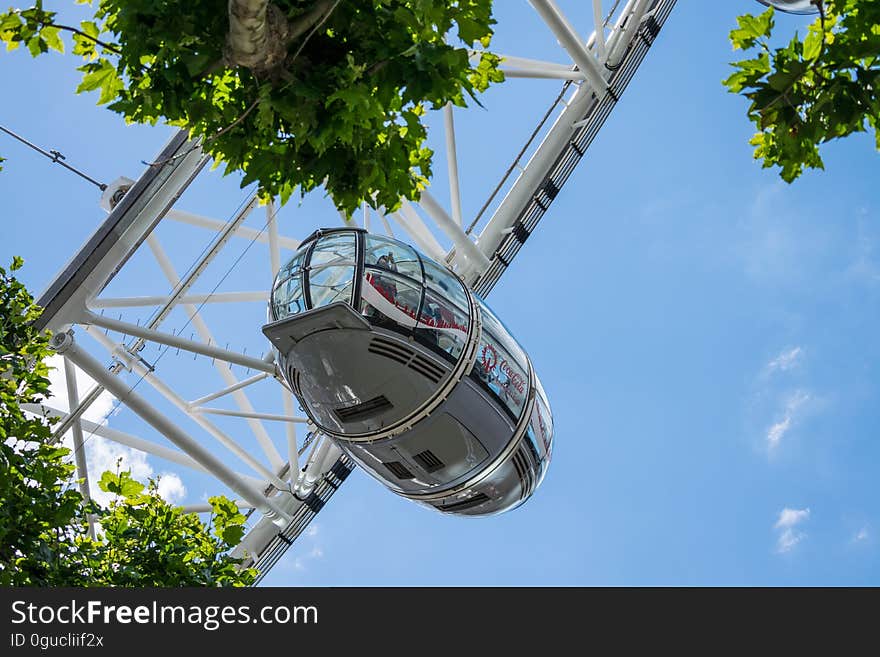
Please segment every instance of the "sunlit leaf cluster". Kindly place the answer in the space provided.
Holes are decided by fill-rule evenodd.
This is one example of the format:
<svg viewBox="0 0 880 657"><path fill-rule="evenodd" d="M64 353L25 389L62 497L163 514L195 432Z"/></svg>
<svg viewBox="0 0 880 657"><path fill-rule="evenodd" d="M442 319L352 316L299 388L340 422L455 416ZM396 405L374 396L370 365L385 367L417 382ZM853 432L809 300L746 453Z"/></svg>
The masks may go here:
<svg viewBox="0 0 880 657"><path fill-rule="evenodd" d="M70 450L52 440L52 421L23 411L22 404L42 404L49 395L49 370L44 360L50 355L49 335L36 331L33 324L40 312L29 293L15 275L23 260L15 258L8 271L0 266L0 586L242 586L254 582L256 571L240 568L240 562L228 552L242 540L245 518L234 504L221 496L210 500L214 511L207 527L196 514L188 514L159 497L157 481L150 481L148 487L132 479L128 471L105 472L98 483L101 489L116 496L107 509L84 501L76 488ZM88 524L90 515L100 528L95 540L88 535Z"/></svg>
<svg viewBox="0 0 880 657"><path fill-rule="evenodd" d="M738 18L738 28L729 33L734 49L750 51L753 56L733 64L735 72L723 82L731 92L742 94L751 101L747 114L758 129L751 142L755 147L754 156L766 167L779 166L782 179L791 182L800 176L805 168L825 168L818 149L823 143L855 133L873 129L880 150L880 0L825 0L820 4L821 12L803 37L796 33L786 45L773 48L770 44L775 22L774 9L769 9L759 16L745 15Z"/></svg>
<svg viewBox="0 0 880 657"><path fill-rule="evenodd" d="M255 72L245 67L229 65L223 54L229 23L228 0L167 1L141 0L99 0L93 19L74 28L72 52L83 58L81 91L98 91L98 100L133 123L163 122L188 129L227 172L244 171L242 186L256 181L265 195L278 195L285 201L296 190L303 194L323 185L338 207L350 215L363 200L376 207L396 208L400 197L416 198L431 176L432 151L426 146L425 111L453 103L460 106L493 83L502 81L498 57L484 51L492 35L491 0L346 0L335 3L326 21L287 44L288 57L272 70ZM0 38L12 47L25 46L35 55L62 47L56 15L38 6L0 15ZM278 0L274 3L293 25L316 5L316 0Z"/></svg>

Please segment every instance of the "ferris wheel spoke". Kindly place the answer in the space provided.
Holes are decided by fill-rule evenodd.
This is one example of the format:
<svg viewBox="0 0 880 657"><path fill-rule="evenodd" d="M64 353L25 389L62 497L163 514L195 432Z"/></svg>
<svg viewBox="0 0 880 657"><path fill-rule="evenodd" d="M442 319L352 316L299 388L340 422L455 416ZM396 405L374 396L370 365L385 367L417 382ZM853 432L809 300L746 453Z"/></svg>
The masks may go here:
<svg viewBox="0 0 880 657"><path fill-rule="evenodd" d="M171 209L166 215L167 219L180 223L208 229L219 232L225 229L228 222L222 221L175 209ZM247 226L237 226L233 234L238 237L265 244L270 244L270 238L268 234ZM279 247L290 250L299 249L300 241L284 235L277 235Z"/></svg>
<svg viewBox="0 0 880 657"><path fill-rule="evenodd" d="M284 462L268 433L260 421L251 415L246 420L264 452L276 470L281 468ZM179 286L181 282L168 257L155 234L151 234L147 239L149 245L169 282L173 286ZM213 335L194 304L182 304L185 310L197 332L205 343L211 344L215 342ZM225 361L215 360L214 366L227 386L235 386L239 381ZM238 407L246 414L253 414L255 410L247 396L242 390L238 389L231 393L233 399Z"/></svg>
<svg viewBox="0 0 880 657"><path fill-rule="evenodd" d="M159 393L179 411L185 414L193 420L204 430L275 487L285 489L285 483L273 472L219 428L202 416L192 413L190 405L153 371L138 360L121 343L115 343L101 332L93 330L89 325L85 325L88 334L101 344L110 354Z"/></svg>
<svg viewBox="0 0 880 657"><path fill-rule="evenodd" d="M177 446L205 467L217 478L264 513L281 525L290 520L290 515L272 500L267 498L255 487L241 478L213 453L207 449L173 422L117 377L108 374L102 364L76 343L70 333L60 333L53 338L53 345L58 352L66 355L84 372L104 386L112 394L126 404L128 408Z"/></svg>
<svg viewBox="0 0 880 657"><path fill-rule="evenodd" d="M269 294L265 291L240 291L219 293L185 295L179 299L179 303L186 304L206 304L256 302L267 303ZM96 298L89 304L92 309L147 307L157 307L173 302L173 297L165 295L155 295L153 296Z"/></svg>

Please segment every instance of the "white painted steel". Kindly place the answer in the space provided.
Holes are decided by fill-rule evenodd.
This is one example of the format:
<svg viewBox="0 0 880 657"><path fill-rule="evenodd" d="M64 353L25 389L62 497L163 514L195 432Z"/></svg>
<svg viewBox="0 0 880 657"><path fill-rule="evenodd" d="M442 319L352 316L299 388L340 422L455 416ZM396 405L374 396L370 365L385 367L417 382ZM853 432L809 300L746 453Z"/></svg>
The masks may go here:
<svg viewBox="0 0 880 657"><path fill-rule="evenodd" d="M258 291L244 292L232 292L205 294L183 295L177 302L185 304L228 303L253 302L267 303L269 296L268 291ZM103 298L94 299L90 304L91 309L159 306L168 303L172 298L168 296L156 295L154 296Z"/></svg>
<svg viewBox="0 0 880 657"><path fill-rule="evenodd" d="M455 134L453 106L451 102L444 107L444 116L445 138L447 161L447 168L450 191L450 203L452 211L452 217L460 229L462 225L462 216L461 201L459 183L459 176Z"/></svg>
<svg viewBox="0 0 880 657"><path fill-rule="evenodd" d="M226 222L197 215L179 210L173 209L168 212L167 218L182 223L218 231L222 230ZM235 229L235 235L249 240L268 244L270 239L267 234L246 226L241 226ZM278 242L281 247L290 250L299 249L300 241L289 237L279 235Z"/></svg>
<svg viewBox="0 0 880 657"><path fill-rule="evenodd" d="M552 0L530 0L530 2L557 37L564 48L581 71L598 96L603 95L608 88L608 84L602 69L594 56L588 51L580 37L557 6Z"/></svg>
<svg viewBox="0 0 880 657"><path fill-rule="evenodd" d="M86 503L91 501L89 478L84 443L81 419L76 419L72 425L73 451L76 468L76 475L79 482L79 491ZM67 356L63 358L68 399L71 409L79 405L79 399L75 366ZM95 541L95 520L93 514L88 514L89 536Z"/></svg>
<svg viewBox="0 0 880 657"><path fill-rule="evenodd" d="M57 334L53 340L53 347L60 353L68 355L71 360L86 373L104 387L156 430L202 465L218 479L280 525L289 520L289 516L273 501L264 497L261 492L242 479L211 452L185 433L175 424L149 404L146 400L131 389L118 377L108 374L103 365L76 344L69 333Z"/></svg>
<svg viewBox="0 0 880 657"><path fill-rule="evenodd" d="M191 407L200 406L207 402L226 395L236 390L246 387L263 380L269 376L268 372L263 372L241 381L237 384L233 385L192 401L187 404Z"/></svg>
<svg viewBox="0 0 880 657"><path fill-rule="evenodd" d="M86 326L86 331L115 357L120 359L125 368L130 370L140 377L158 392L175 407L187 415L212 436L257 472L265 477L266 481L281 489L285 489L285 483L273 472L219 428L200 415L193 414L188 403L152 371L135 358L121 345L116 344L106 336L99 331L95 331Z"/></svg>
<svg viewBox="0 0 880 657"><path fill-rule="evenodd" d="M273 468L277 470L283 466L283 460L265 429L257 419L249 418L247 422L251 430L270 461ZM166 253L155 235L151 234L147 239L148 245L159 263L166 277L173 286L180 285L181 280ZM197 332L203 340L210 345L214 340L212 333L200 315L197 307L191 304L183 304L184 308ZM213 364L227 386L236 386L238 380L225 360L214 359ZM232 398L242 411L248 413L253 413L254 409L246 394L241 389L237 389L231 393Z"/></svg>
<svg viewBox="0 0 880 657"><path fill-rule="evenodd" d="M190 412L197 414L212 414L233 417L260 419L283 422L305 424L309 422L308 418L304 417L288 416L273 414L254 412L235 411L224 409L204 407L191 407Z"/></svg>
<svg viewBox="0 0 880 657"><path fill-rule="evenodd" d="M177 348L218 360L239 365L269 374L274 375L276 370L275 365L264 360L248 356L209 344L183 338L179 336L125 322L86 311L78 318L81 324L96 326L164 345ZM236 386L241 382L237 381L230 383L230 387Z"/></svg>

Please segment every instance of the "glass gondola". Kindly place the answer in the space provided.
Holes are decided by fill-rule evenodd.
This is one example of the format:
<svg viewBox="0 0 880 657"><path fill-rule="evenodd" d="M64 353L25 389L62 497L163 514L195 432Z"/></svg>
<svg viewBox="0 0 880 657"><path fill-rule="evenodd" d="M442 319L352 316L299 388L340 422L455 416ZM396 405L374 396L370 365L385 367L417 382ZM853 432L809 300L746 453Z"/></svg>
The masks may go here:
<svg viewBox="0 0 880 657"><path fill-rule="evenodd" d="M316 230L276 276L269 306L269 323L262 329L275 348L282 373L311 421L364 469L396 493L446 513L471 516L488 515L512 509L530 497L541 481L551 457L553 426L549 403L527 355L493 312L450 271L404 243L354 228Z"/></svg>

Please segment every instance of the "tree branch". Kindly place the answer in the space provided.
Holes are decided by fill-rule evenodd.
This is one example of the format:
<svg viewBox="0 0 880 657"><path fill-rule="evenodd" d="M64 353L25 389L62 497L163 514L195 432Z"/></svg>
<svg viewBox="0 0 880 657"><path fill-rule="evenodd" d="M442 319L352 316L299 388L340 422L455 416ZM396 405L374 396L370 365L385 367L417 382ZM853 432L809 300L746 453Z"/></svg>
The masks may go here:
<svg viewBox="0 0 880 657"><path fill-rule="evenodd" d="M116 47L91 36L76 28L51 22L41 21L39 22L45 26L52 26L60 30L68 31L81 36L91 41L116 55L122 55L121 51Z"/></svg>
<svg viewBox="0 0 880 657"><path fill-rule="evenodd" d="M329 10L336 7L334 0L319 0L309 11L299 17L289 25L289 33L287 38L286 45L290 45L294 41L311 28L322 19L326 20L325 14L329 15Z"/></svg>

